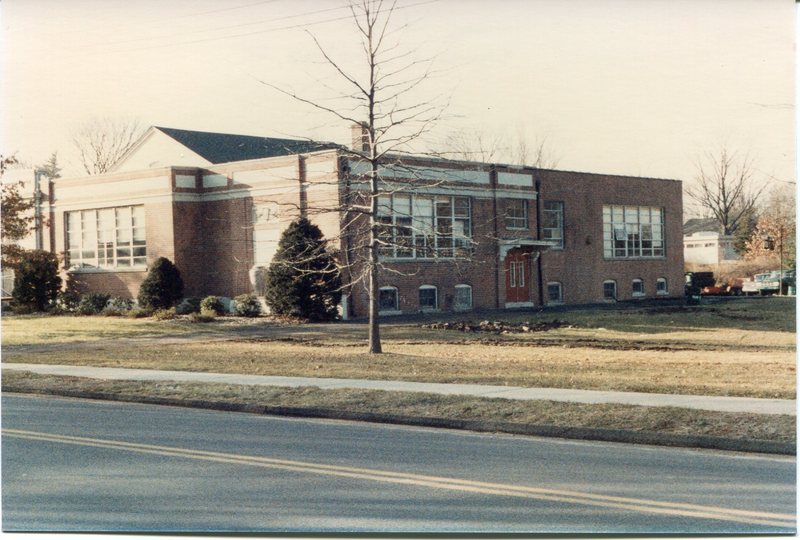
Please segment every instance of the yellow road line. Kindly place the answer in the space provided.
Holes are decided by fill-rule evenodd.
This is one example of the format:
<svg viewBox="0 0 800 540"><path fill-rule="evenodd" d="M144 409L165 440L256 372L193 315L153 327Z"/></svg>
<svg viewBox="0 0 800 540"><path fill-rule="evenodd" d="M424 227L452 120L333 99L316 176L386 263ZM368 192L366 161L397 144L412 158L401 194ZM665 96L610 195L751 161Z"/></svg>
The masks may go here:
<svg viewBox="0 0 800 540"><path fill-rule="evenodd" d="M795 516L791 514L751 511L730 508L605 495L582 492L484 482L453 478L340 466L280 459L171 447L61 435L13 429L3 429L3 435L20 438L160 455L277 469L309 474L317 474L423 487L493 495L519 497L538 500L576 504L673 516L713 519L741 523L789 528L794 528L796 524Z"/></svg>

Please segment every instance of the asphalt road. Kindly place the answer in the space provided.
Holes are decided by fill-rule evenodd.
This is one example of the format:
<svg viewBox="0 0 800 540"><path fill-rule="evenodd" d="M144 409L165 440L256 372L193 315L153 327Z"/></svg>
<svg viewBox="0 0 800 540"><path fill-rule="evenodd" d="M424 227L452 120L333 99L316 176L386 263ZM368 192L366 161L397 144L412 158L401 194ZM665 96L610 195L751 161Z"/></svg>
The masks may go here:
<svg viewBox="0 0 800 540"><path fill-rule="evenodd" d="M777 533L795 530L795 458L490 435L361 423L297 419L130 404L12 395L2 396L2 515L4 531L205 532L389 532L688 533Z"/></svg>

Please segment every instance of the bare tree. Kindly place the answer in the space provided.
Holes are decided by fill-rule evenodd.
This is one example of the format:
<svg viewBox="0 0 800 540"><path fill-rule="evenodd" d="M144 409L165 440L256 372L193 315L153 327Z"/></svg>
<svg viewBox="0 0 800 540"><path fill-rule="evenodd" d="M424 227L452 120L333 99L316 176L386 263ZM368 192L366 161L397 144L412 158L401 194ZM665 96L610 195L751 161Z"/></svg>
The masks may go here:
<svg viewBox="0 0 800 540"><path fill-rule="evenodd" d="M82 165L87 174L102 174L108 172L142 135L144 131L137 120L112 119L107 117L90 120L73 133L73 143L79 152Z"/></svg>
<svg viewBox="0 0 800 540"><path fill-rule="evenodd" d="M359 144L348 150L343 149L352 164L356 164L358 180L343 187L337 210L341 217L342 243L346 244L342 259L351 285L360 282L367 285L369 304L369 353L382 353L378 315L379 307L379 281L381 273L380 250L387 243L382 233L387 228L379 220L382 210L379 206L379 196L398 188L388 185L381 176L381 169L391 162L393 166L402 166L401 155L406 152L410 144L428 131L441 115L443 108L437 104L437 97L417 98L415 94L432 73L432 58L416 58L413 51L402 50L396 37L397 28L393 25L393 16L399 8L396 1L372 0L352 0L348 5L355 33L360 41L362 53L359 66L354 68L334 58L315 36L309 33L325 63L335 74L342 86L341 92L322 84L333 94L322 98L303 96L265 81L261 82L298 101L325 112L351 126L360 126ZM352 260L360 252L365 254L364 260ZM354 239L364 238L365 244L354 243ZM331 207L320 210L330 212Z"/></svg>
<svg viewBox="0 0 800 540"><path fill-rule="evenodd" d="M687 196L707 211L717 220L724 235L734 234L741 224L754 209L764 188L754 186L754 169L752 161L747 155L740 156L735 152L729 152L724 146L718 155L708 152L704 159L697 162L697 174L694 185L686 189Z"/></svg>
<svg viewBox="0 0 800 540"><path fill-rule="evenodd" d="M531 146L525 134L520 128L515 135L497 135L478 129L466 129L452 132L446 135L437 154L453 159L491 163L499 162L522 166L548 169L556 167L558 162L553 153L545 136L537 137Z"/></svg>

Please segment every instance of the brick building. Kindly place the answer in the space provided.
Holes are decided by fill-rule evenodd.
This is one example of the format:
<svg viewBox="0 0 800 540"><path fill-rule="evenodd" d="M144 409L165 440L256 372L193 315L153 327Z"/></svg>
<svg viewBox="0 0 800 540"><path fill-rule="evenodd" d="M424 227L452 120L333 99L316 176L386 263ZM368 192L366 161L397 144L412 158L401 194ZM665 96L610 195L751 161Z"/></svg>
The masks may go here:
<svg viewBox="0 0 800 540"><path fill-rule="evenodd" d="M403 156L402 160L388 160L379 173L387 193L379 198L383 271L379 294L383 314L536 306L678 296L683 293L682 189L679 181L594 174ZM259 290L263 273L277 249L277 241L289 222L303 212L318 225L332 244L355 262L364 234L358 217L339 210L344 199L363 193L368 166L337 145L178 130L153 127L109 174L56 181L46 204L52 226L47 247L65 256L65 268L81 288L134 298L150 262L161 255L174 261L184 278L187 296L217 295L230 297ZM366 314L366 288L355 283L346 296L347 312L358 317Z"/></svg>

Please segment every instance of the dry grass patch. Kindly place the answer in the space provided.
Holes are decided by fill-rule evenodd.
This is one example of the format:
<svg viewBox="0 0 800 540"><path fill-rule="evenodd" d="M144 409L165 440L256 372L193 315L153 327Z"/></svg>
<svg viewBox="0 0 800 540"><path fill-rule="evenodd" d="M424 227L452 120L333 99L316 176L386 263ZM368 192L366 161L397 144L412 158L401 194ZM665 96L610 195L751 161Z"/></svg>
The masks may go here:
<svg viewBox="0 0 800 540"><path fill-rule="evenodd" d="M325 346L279 341L227 341L154 346L128 347L110 343L98 347L30 353L6 352L4 362L81 365L267 375L404 380L426 382L461 383L709 395L721 395L792 399L795 395L795 365L793 352L787 351L674 351L629 350L623 351L571 347L507 346L480 344L438 344L386 343L384 355L370 355L353 346Z"/></svg>
<svg viewBox="0 0 800 540"><path fill-rule="evenodd" d="M160 398L240 403L262 406L281 407L325 408L359 412L514 423L519 424L628 430L683 435L704 435L739 439L790 442L795 441L795 418L787 415L736 414L673 408L656 408L620 405L590 405L541 401L514 401L510 400L362 390L321 390L317 388L286 388L214 384L118 381L106 381L73 377L58 377L12 371L2 373L2 391L46 394L101 393L126 401L140 401L147 398Z"/></svg>

